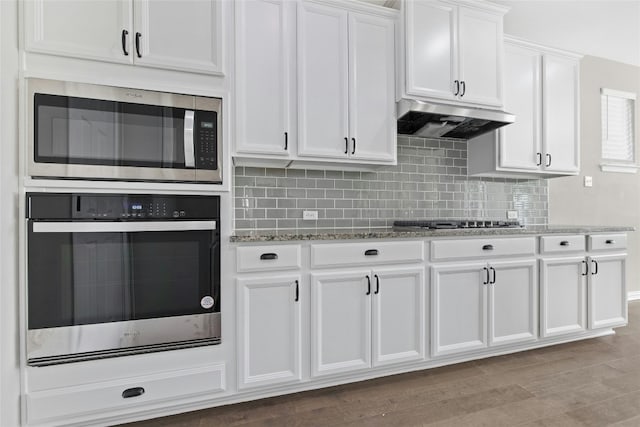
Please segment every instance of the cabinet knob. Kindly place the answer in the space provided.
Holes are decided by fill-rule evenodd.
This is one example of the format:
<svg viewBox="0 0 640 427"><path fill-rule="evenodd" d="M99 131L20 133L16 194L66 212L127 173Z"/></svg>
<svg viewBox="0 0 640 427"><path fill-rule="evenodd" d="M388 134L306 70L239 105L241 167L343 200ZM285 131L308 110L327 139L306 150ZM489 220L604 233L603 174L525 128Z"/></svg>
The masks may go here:
<svg viewBox="0 0 640 427"><path fill-rule="evenodd" d="M346 137L344 138L345 142L345 150L344 154L348 154L349 148L348 138Z"/></svg>
<svg viewBox="0 0 640 427"><path fill-rule="evenodd" d="M460 84L458 80L454 80L454 85L455 83L456 89L454 95L454 96L458 96L458 95L460 91Z"/></svg>
<svg viewBox="0 0 640 427"><path fill-rule="evenodd" d="M466 83L465 81L461 81L462 93L461 92L460 97L463 97L465 95L466 91Z"/></svg>
<svg viewBox="0 0 640 427"><path fill-rule="evenodd" d="M286 152L288 149L288 132L284 132L284 136L285 140L284 149Z"/></svg>
<svg viewBox="0 0 640 427"><path fill-rule="evenodd" d="M552 158L551 154L546 153L545 155L547 159L547 162L545 166L547 167L551 166Z"/></svg>

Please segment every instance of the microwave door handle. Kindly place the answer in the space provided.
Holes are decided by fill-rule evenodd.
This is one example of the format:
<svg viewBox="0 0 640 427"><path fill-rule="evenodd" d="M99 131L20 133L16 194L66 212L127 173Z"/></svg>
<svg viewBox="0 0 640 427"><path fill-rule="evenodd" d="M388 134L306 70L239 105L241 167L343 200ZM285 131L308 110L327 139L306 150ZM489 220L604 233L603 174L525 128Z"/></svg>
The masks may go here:
<svg viewBox="0 0 640 427"><path fill-rule="evenodd" d="M184 123L184 139L183 143L184 147L184 155L185 167L190 168L195 168L195 161L194 138L194 117L195 115L193 110L185 110Z"/></svg>
<svg viewBox="0 0 640 427"><path fill-rule="evenodd" d="M33 222L33 228L32 229L34 233L81 233L128 232L151 232L174 231L187 231L216 230L217 225L216 221L172 221L116 222L106 222L85 221L81 222Z"/></svg>

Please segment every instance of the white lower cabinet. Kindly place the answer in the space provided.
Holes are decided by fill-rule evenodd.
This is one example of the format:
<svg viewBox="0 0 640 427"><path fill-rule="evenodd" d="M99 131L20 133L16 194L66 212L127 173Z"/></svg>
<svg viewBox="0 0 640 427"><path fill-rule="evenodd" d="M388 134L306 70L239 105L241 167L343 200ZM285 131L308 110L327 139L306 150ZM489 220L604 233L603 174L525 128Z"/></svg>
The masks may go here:
<svg viewBox="0 0 640 427"><path fill-rule="evenodd" d="M311 376L319 376L351 371L394 363L424 359L424 269L420 267L394 267L390 268L348 270L326 273L312 273L311 278Z"/></svg>
<svg viewBox="0 0 640 427"><path fill-rule="evenodd" d="M301 377L301 308L300 300L302 279L299 275L292 275L257 278L238 279L237 307L237 316L239 335L238 347L239 351L238 365L239 377L239 388L253 387L299 381Z"/></svg>
<svg viewBox="0 0 640 427"><path fill-rule="evenodd" d="M588 267L584 256L572 256L574 257L549 258L541 260L541 337L548 337L565 334L583 332L586 328L586 279Z"/></svg>
<svg viewBox="0 0 640 427"><path fill-rule="evenodd" d="M625 325L627 321L627 311L626 280L625 275L627 254L621 254L589 256L591 271L589 275L588 292L589 309L588 314L588 324L590 329Z"/></svg>
<svg viewBox="0 0 640 427"><path fill-rule="evenodd" d="M482 349L490 346L535 340L537 336L537 276L536 261L531 259L517 261L475 262L433 265L431 271L431 355L435 357Z"/></svg>

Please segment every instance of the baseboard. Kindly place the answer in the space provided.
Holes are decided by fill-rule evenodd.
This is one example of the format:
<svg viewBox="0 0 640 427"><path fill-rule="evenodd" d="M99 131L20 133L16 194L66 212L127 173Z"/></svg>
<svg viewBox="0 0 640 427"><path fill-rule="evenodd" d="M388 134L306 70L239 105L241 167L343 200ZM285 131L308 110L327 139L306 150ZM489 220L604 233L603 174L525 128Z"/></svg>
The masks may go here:
<svg viewBox="0 0 640 427"><path fill-rule="evenodd" d="M628 301L639 300L640 300L640 291L633 291L628 293Z"/></svg>

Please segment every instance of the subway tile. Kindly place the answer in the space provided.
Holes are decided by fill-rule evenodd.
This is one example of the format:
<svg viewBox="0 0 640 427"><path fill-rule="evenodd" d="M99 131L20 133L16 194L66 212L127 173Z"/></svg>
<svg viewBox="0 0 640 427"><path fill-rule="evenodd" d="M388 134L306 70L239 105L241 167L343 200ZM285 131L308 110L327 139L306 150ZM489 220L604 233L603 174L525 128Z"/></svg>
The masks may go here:
<svg viewBox="0 0 640 427"><path fill-rule="evenodd" d="M275 177L283 177L286 175L286 171L284 169L280 169L269 168L265 169L265 174L266 176Z"/></svg>
<svg viewBox="0 0 640 427"><path fill-rule="evenodd" d="M266 198L268 199L257 199L256 203L256 207L259 208L275 208L276 206L276 199L270 198Z"/></svg>
<svg viewBox="0 0 640 427"><path fill-rule="evenodd" d="M296 204L297 209L298 208L305 209L311 209L316 208L318 201L319 200L313 199L297 199L297 201L293 199Z"/></svg>
<svg viewBox="0 0 640 427"><path fill-rule="evenodd" d="M296 206L296 199L277 199L277 207L280 208L295 208Z"/></svg>

